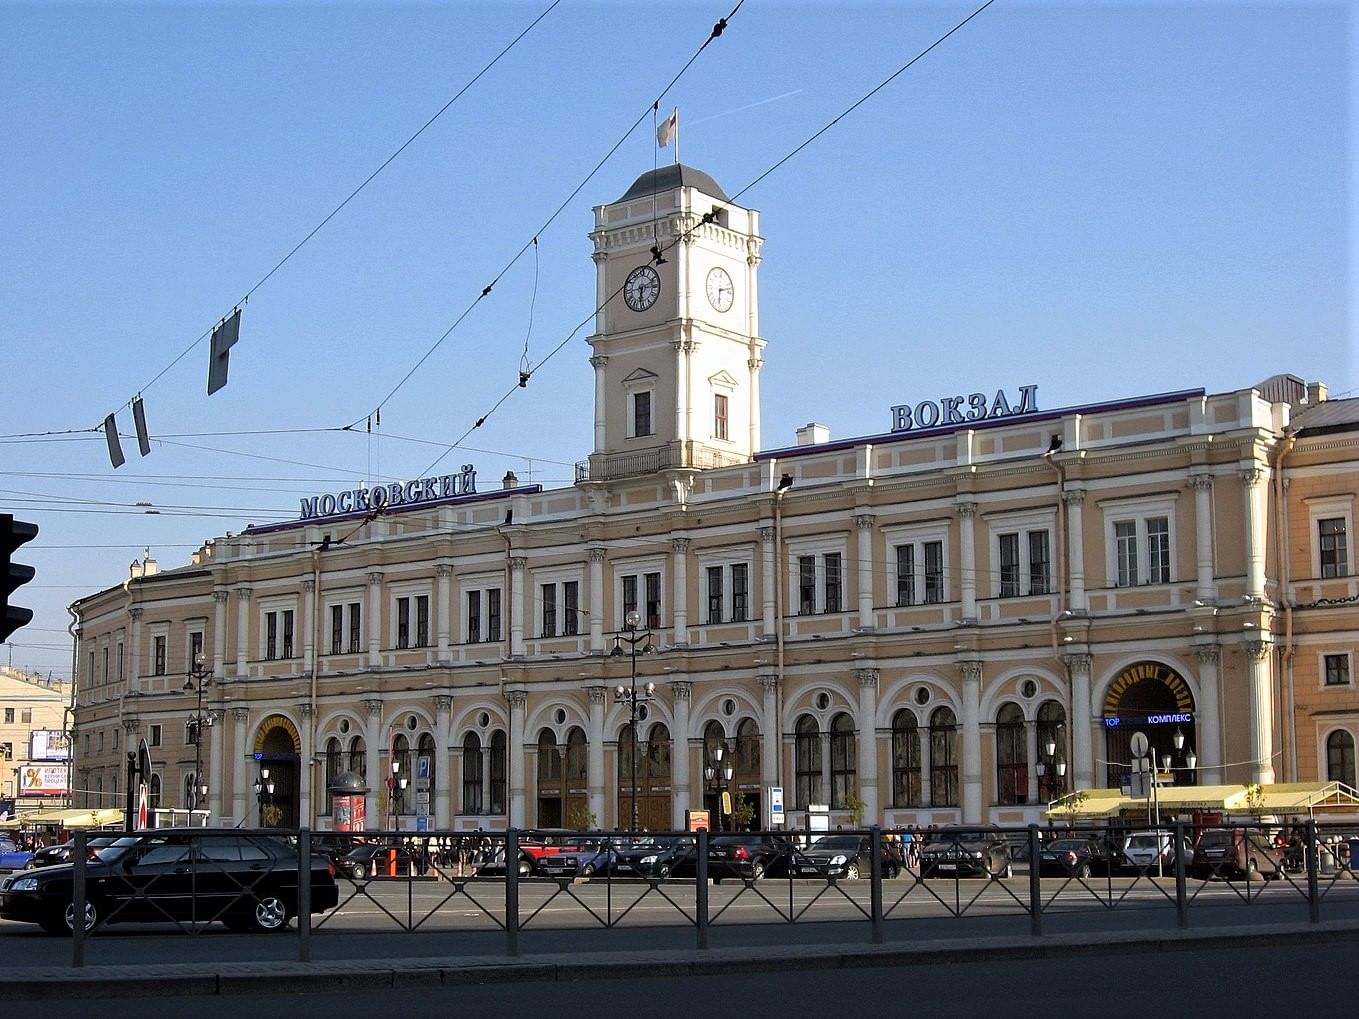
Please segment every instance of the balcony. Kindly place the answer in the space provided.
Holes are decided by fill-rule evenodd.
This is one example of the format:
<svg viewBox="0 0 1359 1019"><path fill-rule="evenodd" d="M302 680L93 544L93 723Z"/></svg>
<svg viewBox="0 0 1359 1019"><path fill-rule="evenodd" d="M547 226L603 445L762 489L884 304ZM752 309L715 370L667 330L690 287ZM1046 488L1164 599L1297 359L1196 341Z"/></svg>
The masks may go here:
<svg viewBox="0 0 1359 1019"><path fill-rule="evenodd" d="M747 458L730 454L695 443L672 442L665 445L642 450L608 454L593 454L589 459L576 463L575 482L604 482L655 474L667 469L685 469L704 470L736 465L748 462Z"/></svg>

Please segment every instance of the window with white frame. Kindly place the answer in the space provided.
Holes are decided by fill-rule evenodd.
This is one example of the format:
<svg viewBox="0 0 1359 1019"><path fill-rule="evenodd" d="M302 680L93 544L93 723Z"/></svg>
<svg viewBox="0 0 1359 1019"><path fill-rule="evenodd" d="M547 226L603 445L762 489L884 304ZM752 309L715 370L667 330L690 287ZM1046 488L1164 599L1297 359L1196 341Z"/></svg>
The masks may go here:
<svg viewBox="0 0 1359 1019"><path fill-rule="evenodd" d="M1321 579L1349 576L1355 572L1349 535L1354 531L1354 495L1309 497L1305 502L1308 510L1311 545L1312 577Z"/></svg>
<svg viewBox="0 0 1359 1019"><path fill-rule="evenodd" d="M327 612L329 624L329 648L332 655L360 653L363 636L363 595L359 590L351 593L337 593L327 599Z"/></svg>
<svg viewBox="0 0 1359 1019"><path fill-rule="evenodd" d="M293 657L295 609L275 609L264 612L264 638L263 659L268 660L288 659Z"/></svg>
<svg viewBox="0 0 1359 1019"><path fill-rule="evenodd" d="M746 547L701 551L698 555L701 581L702 619L707 626L727 622L744 622L750 619L750 578L752 549Z"/></svg>
<svg viewBox="0 0 1359 1019"><path fill-rule="evenodd" d="M889 553L890 588L894 593L894 604L900 607L941 603L948 600L948 547L949 525L946 521L884 529L884 536Z"/></svg>
<svg viewBox="0 0 1359 1019"><path fill-rule="evenodd" d="M1166 495L1131 499L1107 500L1100 503L1105 522L1107 586L1123 587L1172 583L1175 544L1174 515L1176 495Z"/></svg>
<svg viewBox="0 0 1359 1019"><path fill-rule="evenodd" d="M168 633L163 632L152 636L152 674L158 676L165 675L167 671L167 661Z"/></svg>
<svg viewBox="0 0 1359 1019"><path fill-rule="evenodd" d="M1349 686L1351 682L1350 654L1346 653L1331 653L1322 655L1322 672L1324 686L1329 687Z"/></svg>
<svg viewBox="0 0 1359 1019"><path fill-rule="evenodd" d="M502 640L503 581L499 575L488 575L465 577L460 585L463 627L462 639L464 643L492 643Z"/></svg>
<svg viewBox="0 0 1359 1019"><path fill-rule="evenodd" d="M628 423L627 438L647 437L655 434L654 405L658 377L653 373L643 369L639 369L628 376L623 383L626 396Z"/></svg>
<svg viewBox="0 0 1359 1019"><path fill-rule="evenodd" d="M845 538L837 536L788 542L790 581L796 615L806 615L840 612L844 610L844 580Z"/></svg>
<svg viewBox="0 0 1359 1019"><path fill-rule="evenodd" d="M581 584L579 570L574 567L567 569L538 570L534 572L538 593L539 633L542 638L579 635L581 629L580 590Z"/></svg>
<svg viewBox="0 0 1359 1019"><path fill-rule="evenodd" d="M200 629L193 629L188 632L188 668L192 670L201 659L207 664L204 655L204 631Z"/></svg>
<svg viewBox="0 0 1359 1019"><path fill-rule="evenodd" d="M621 562L615 566L616 588L615 593L618 610L617 627L622 628L625 624L628 613L635 611L639 613L642 627L658 630L661 626L663 603L664 558L660 557L651 557Z"/></svg>
<svg viewBox="0 0 1359 1019"><path fill-rule="evenodd" d="M1351 732L1339 728L1328 735L1325 742L1327 757L1327 781L1340 782L1352 787L1356 784L1355 739Z"/></svg>
<svg viewBox="0 0 1359 1019"><path fill-rule="evenodd" d="M147 742L149 747L158 747L162 745L162 725L159 723L153 723L148 726L148 737Z"/></svg>
<svg viewBox="0 0 1359 1019"><path fill-rule="evenodd" d="M736 380L729 372L722 371L708 378L713 404L712 439L730 441L731 427L730 417L731 399L737 388Z"/></svg>
<svg viewBox="0 0 1359 1019"><path fill-rule="evenodd" d="M1005 598L1049 594L1052 590L1052 556L1055 509L1036 512L986 515L992 564L991 585L994 597Z"/></svg>
<svg viewBox="0 0 1359 1019"><path fill-rule="evenodd" d="M396 583L391 586L393 615L390 620L397 650L430 646L430 622L431 600L429 583L422 581Z"/></svg>
<svg viewBox="0 0 1359 1019"><path fill-rule="evenodd" d="M117 678L120 683L125 679L125 673L124 642L121 640L117 642Z"/></svg>

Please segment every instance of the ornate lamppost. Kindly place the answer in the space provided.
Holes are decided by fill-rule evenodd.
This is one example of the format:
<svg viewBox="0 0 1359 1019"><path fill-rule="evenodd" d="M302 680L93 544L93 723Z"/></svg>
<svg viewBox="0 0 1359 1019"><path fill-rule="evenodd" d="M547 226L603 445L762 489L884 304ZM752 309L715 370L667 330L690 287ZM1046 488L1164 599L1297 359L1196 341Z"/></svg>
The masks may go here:
<svg viewBox="0 0 1359 1019"><path fill-rule="evenodd" d="M631 773L631 831L639 830L639 816L637 796L637 756L638 752L637 725L638 705L653 699L655 684L648 681L640 692L637 687L637 654L651 654L655 652L651 631L647 629L639 632L641 620L640 614L636 610L626 613L625 628L615 635L610 657L622 657L626 652L630 657L630 684L626 687L619 685L614 689L615 703L625 703L629 706L631 747L630 751ZM628 652L622 650L625 642L628 646Z"/></svg>
<svg viewBox="0 0 1359 1019"><path fill-rule="evenodd" d="M723 830L722 821L723 810L722 797L723 791L728 793L734 773L734 752L729 752L724 742L719 740L709 747L704 770L705 783L713 790L717 817L717 828L719 832Z"/></svg>
<svg viewBox="0 0 1359 1019"><path fill-rule="evenodd" d="M206 716L203 711L203 698L205 689L211 681L212 668L206 667L205 656L200 653L195 658L190 673L183 686L184 691L196 691L196 710L189 722L189 731L195 745L195 757L194 780L189 792L191 810L198 808L199 804L206 801L209 786L203 781L202 768L202 745L205 729L211 728L214 720L210 709Z"/></svg>
<svg viewBox="0 0 1359 1019"><path fill-rule="evenodd" d="M254 790L256 795L259 812L259 827L265 827L265 808L271 804L275 788L275 782L269 778L270 774L268 767L260 767L259 775L254 784Z"/></svg>

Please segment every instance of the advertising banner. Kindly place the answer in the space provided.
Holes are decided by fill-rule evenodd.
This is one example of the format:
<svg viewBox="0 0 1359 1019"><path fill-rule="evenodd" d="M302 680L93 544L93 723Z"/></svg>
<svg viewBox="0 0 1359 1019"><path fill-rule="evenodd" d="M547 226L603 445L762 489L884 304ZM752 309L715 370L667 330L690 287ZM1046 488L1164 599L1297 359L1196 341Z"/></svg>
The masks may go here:
<svg viewBox="0 0 1359 1019"><path fill-rule="evenodd" d="M19 785L18 796L64 796L68 791L68 765L45 765L29 764L21 766L18 770Z"/></svg>
<svg viewBox="0 0 1359 1019"><path fill-rule="evenodd" d="M38 729L31 732L30 761L63 761L71 759L69 735L62 730Z"/></svg>

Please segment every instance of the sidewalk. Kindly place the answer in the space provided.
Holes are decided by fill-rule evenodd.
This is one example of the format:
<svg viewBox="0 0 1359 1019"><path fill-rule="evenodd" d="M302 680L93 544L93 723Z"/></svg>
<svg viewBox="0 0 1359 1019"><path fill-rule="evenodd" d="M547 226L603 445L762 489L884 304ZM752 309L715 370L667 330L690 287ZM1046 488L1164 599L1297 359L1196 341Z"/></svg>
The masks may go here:
<svg viewBox="0 0 1359 1019"><path fill-rule="evenodd" d="M1202 930L937 940L928 944L884 945L844 944L655 951L613 954L606 958L589 953L398 959L367 965L353 961L197 963L127 966L37 967L5 975L4 998L10 1001L121 999L290 992L324 993L357 989L371 990L515 982L556 982L725 973L957 964L986 961L1173 952L1261 945L1359 941L1359 919L1319 923L1273 924Z"/></svg>

